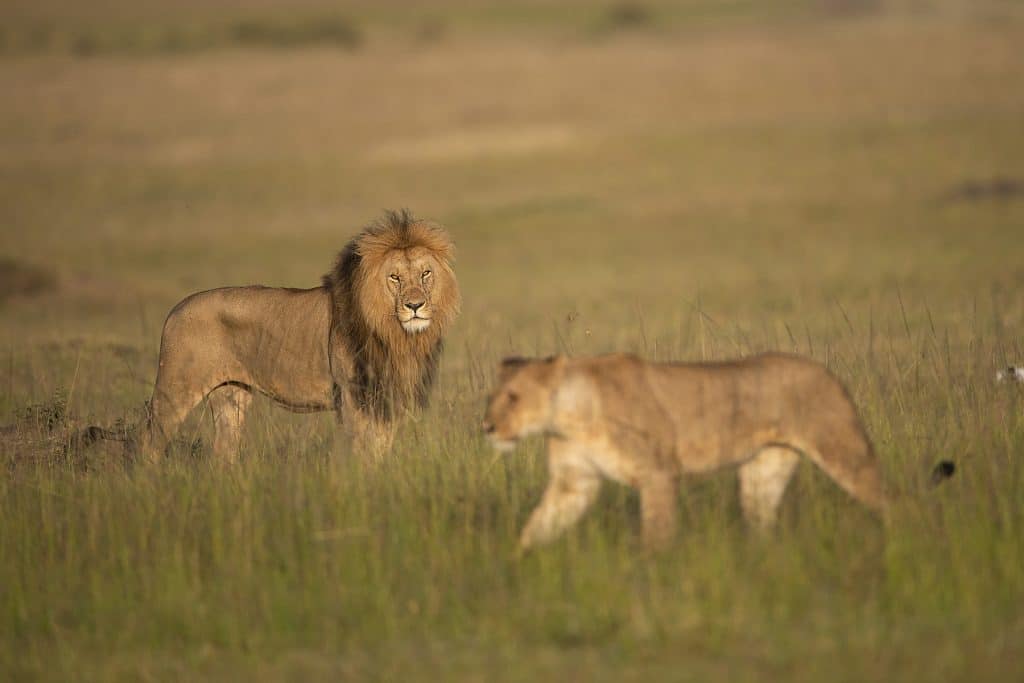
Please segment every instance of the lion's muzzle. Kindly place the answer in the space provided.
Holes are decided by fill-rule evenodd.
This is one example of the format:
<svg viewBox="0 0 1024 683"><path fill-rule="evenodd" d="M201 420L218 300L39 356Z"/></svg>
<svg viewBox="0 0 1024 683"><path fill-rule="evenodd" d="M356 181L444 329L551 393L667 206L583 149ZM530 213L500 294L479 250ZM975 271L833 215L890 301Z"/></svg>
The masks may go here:
<svg viewBox="0 0 1024 683"><path fill-rule="evenodd" d="M402 326L408 333L413 334L421 332L425 330L430 326L431 322L429 318L417 317L413 317L401 322Z"/></svg>
<svg viewBox="0 0 1024 683"><path fill-rule="evenodd" d="M406 293L402 298L398 313L399 320L406 332L413 334L427 329L431 325L430 307L427 303L425 292L417 288Z"/></svg>

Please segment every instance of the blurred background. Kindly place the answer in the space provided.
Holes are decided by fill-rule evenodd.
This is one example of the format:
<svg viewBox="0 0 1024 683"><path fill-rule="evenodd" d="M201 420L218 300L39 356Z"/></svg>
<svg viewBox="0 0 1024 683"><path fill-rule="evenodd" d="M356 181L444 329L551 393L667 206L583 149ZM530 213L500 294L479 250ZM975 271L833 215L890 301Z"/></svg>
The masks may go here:
<svg viewBox="0 0 1024 683"><path fill-rule="evenodd" d="M554 350L553 327L570 321L601 336L577 351L631 346L678 334L680 322L702 309L741 347L744 329L771 346L801 346L840 318L838 302L858 329L874 311L896 313L902 295L906 315L953 325L978 306L995 308L1006 323L1020 323L1023 270L1015 245L1024 215L1024 10L1011 0L703 0L628 2L293 2L216 0L212 2L5 0L0 38L0 82L6 95L0 116L0 236L3 343L15 356L28 351L25 341L109 345L127 355L140 351L136 372L149 376L163 314L190 291L229 284L315 285L344 241L384 208L403 207L448 225L458 244L467 311L455 341L524 352ZM66 379L31 371L43 393ZM472 338L484 321L487 341Z"/></svg>

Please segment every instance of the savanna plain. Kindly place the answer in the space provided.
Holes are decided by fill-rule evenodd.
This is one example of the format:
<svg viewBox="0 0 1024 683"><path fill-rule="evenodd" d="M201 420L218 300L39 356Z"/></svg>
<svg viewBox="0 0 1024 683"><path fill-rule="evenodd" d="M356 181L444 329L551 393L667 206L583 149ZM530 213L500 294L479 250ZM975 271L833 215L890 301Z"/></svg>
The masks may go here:
<svg viewBox="0 0 1024 683"><path fill-rule="evenodd" d="M6 1L0 53L0 420L0 675L3 680L943 680L1015 680L1024 674L1024 386L994 381L997 369L1024 361L1024 16L1014 2L691 1L621 5L475 2L299 3L79 3ZM637 496L611 483L584 522L556 544L516 560L515 538L547 479L541 443L530 440L508 457L492 453L479 430L484 400L502 356L627 350L657 360L720 359L770 349L806 353L831 367L857 401L891 487L905 493L887 528L806 464L787 494L777 534L759 539L741 522L734 471L684 481L679 538L667 553L649 557L640 549ZM232 283L314 287L342 245L382 209L403 207L447 225L455 241L465 306L449 338L430 409L405 421L391 456L378 466L333 453L331 415L292 415L259 400L247 425L241 462L228 468L209 458L210 417L197 410L163 464L129 467L115 443L77 450L66 436L80 425L137 421L153 386L161 323L171 305L190 292ZM957 476L933 490L927 473L940 458L957 461Z"/></svg>

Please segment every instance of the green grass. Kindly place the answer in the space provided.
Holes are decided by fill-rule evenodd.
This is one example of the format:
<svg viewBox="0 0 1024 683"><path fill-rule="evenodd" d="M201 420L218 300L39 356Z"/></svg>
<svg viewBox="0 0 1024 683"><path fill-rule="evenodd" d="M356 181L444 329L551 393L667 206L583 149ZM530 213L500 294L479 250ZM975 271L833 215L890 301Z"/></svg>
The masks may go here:
<svg viewBox="0 0 1024 683"><path fill-rule="evenodd" d="M997 368L1024 361L1024 272L1019 259L1024 197L956 193L964 184L1024 178L1023 25L1003 3L882 4L867 14L761 8L729 2L736 20L704 22L697 2L650 6L649 23L593 40L601 14L592 9L571 39L511 16L484 27L480 15L563 13L545 4L446 8L443 40L414 46L375 39L374 25L403 8L353 10L355 25L369 27L361 50L208 50L138 56L114 49L84 60L58 52L0 60L0 86L12 94L0 116L0 421L15 426L0 437L0 679L13 680L229 679L668 680L1012 680L1024 674L1024 390L993 382ZM540 442L497 458L477 429L496 364L503 355L632 351L653 359L723 358L768 349L795 351L823 360L849 385L893 487L906 493L889 530L806 464L785 499L778 535L759 540L742 525L732 471L684 482L679 540L665 556L640 553L637 495L609 483L594 510L562 541L517 562L515 538L543 489L547 471ZM161 321L172 304L191 291L228 284L314 285L342 243L384 207L403 206L447 224L456 240L465 307L450 338L431 408L401 431L393 456L379 468L331 456L332 417L289 415L259 400L247 426L243 461L229 470L208 458L209 419L194 415L167 461L152 469L127 467L114 446L62 454L63 425L135 419L152 388ZM146 4L124 19L159 27L178 22L177 8ZM947 457L959 463L956 477L934 491L925 485L932 464ZM251 18L219 6L201 19L225 26ZM18 21L34 21L45 4L21 8ZM113 19L110 1L91 20Z"/></svg>

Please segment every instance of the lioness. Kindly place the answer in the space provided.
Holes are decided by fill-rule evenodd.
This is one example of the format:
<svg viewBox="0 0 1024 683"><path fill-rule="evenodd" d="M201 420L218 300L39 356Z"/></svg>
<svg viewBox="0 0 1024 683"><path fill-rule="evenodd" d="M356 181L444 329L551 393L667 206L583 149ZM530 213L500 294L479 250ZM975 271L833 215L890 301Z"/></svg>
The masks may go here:
<svg viewBox="0 0 1024 683"><path fill-rule="evenodd" d="M874 511L883 512L888 502L882 486L878 461L847 391L821 364L798 356L768 353L736 361L709 363L650 363L624 353L576 360L560 356L542 360L513 358L502 361L497 388L489 399L483 429L496 449L511 450L518 439L535 433L547 436L550 480L540 505L533 511L520 539L521 551L551 541L580 519L597 495L602 476L640 489L644 543L650 547L662 547L676 530L678 479L681 473L698 473L738 464L741 506L746 519L761 528L773 526L778 508L801 454L817 465L843 489ZM942 463L936 472L951 475L952 463Z"/></svg>

